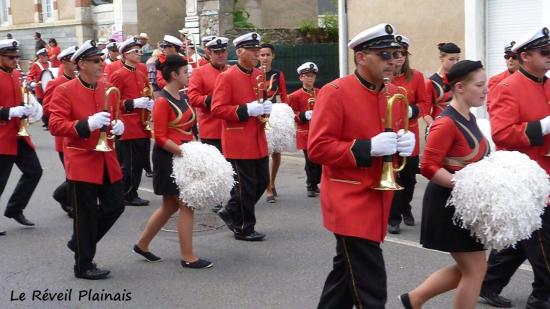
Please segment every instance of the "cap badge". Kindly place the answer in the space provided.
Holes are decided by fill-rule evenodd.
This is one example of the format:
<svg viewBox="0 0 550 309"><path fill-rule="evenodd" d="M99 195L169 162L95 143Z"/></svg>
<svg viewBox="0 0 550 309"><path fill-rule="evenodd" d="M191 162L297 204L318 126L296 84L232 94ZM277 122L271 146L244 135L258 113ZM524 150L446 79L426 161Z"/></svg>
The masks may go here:
<svg viewBox="0 0 550 309"><path fill-rule="evenodd" d="M549 33L549 29L546 27L545 26L542 30L543 35L546 37L548 37L550 32Z"/></svg>
<svg viewBox="0 0 550 309"><path fill-rule="evenodd" d="M310 65L310 69L314 69L314 65L312 62Z"/></svg>
<svg viewBox="0 0 550 309"><path fill-rule="evenodd" d="M221 45L222 43L221 39L217 39L216 42L218 45Z"/></svg>
<svg viewBox="0 0 550 309"><path fill-rule="evenodd" d="M96 47L96 42L93 40L91 40L90 43L91 46Z"/></svg>
<svg viewBox="0 0 550 309"><path fill-rule="evenodd" d="M387 34L391 34L393 33L393 29L391 25L389 24L388 23L385 27L385 30Z"/></svg>
<svg viewBox="0 0 550 309"><path fill-rule="evenodd" d="M13 47L17 47L18 44L17 41L13 41L12 44Z"/></svg>
<svg viewBox="0 0 550 309"><path fill-rule="evenodd" d="M252 34L252 39L255 40L257 39L257 34L255 33Z"/></svg>
<svg viewBox="0 0 550 309"><path fill-rule="evenodd" d="M402 37L400 36L396 36L396 38L395 38L397 42L401 43L402 41Z"/></svg>

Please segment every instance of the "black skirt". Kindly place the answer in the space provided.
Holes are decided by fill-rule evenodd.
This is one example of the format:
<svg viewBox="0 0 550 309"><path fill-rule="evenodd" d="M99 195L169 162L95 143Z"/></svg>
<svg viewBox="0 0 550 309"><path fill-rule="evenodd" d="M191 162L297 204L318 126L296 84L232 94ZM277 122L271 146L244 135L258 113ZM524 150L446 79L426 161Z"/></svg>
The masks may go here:
<svg viewBox="0 0 550 309"><path fill-rule="evenodd" d="M157 145L155 145L152 155L153 167L153 185L154 193L158 195L166 195L179 196L179 190L172 175L173 170L172 165L173 154L163 149Z"/></svg>
<svg viewBox="0 0 550 309"><path fill-rule="evenodd" d="M475 237L470 236L470 231L462 228L454 224L452 219L454 214L455 208L445 206L452 190L438 185L430 181L426 189L423 199L423 203L420 242L426 248L447 252L471 252L484 250L483 245L477 241Z"/></svg>

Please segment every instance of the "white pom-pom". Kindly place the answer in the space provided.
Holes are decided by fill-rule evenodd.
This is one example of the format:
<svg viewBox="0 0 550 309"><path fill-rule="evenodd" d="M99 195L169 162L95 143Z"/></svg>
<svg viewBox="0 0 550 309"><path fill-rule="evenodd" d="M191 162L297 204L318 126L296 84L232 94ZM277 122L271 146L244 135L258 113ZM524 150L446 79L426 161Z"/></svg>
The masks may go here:
<svg viewBox="0 0 550 309"><path fill-rule="evenodd" d="M499 151L478 162L468 165L454 175L455 184L451 196L447 202L447 206L455 206L454 221L456 225L470 230L471 235L475 237L488 248L493 248L498 250L515 245L518 241L529 238L533 232L541 227L541 216L548 202L548 197L550 193L550 184L547 173L534 161L524 154L517 152Z"/></svg>
<svg viewBox="0 0 550 309"><path fill-rule="evenodd" d="M272 111L269 118L269 124L266 128L266 135L268 147L270 153L287 151L291 152L295 151L296 143L296 131L294 117L294 113L291 107L284 103L276 103L278 104L273 104Z"/></svg>
<svg viewBox="0 0 550 309"><path fill-rule="evenodd" d="M212 206L224 203L229 199L231 190L234 184L234 172L230 163L226 161L223 156L216 147L198 142L189 142L181 145L182 157L174 156L173 163L173 176L180 192L180 199L187 204L188 207L195 209Z"/></svg>
<svg viewBox="0 0 550 309"><path fill-rule="evenodd" d="M489 143L491 151L491 152L495 152L496 148L494 143L492 139L490 124L489 119L481 118L476 118L476 122L482 133L485 137Z"/></svg>

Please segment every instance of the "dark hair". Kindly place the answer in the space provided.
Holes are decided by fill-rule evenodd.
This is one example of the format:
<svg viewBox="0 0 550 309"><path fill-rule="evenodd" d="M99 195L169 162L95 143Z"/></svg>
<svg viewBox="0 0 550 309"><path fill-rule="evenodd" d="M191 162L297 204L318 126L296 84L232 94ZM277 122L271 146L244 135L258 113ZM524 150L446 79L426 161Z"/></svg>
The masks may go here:
<svg viewBox="0 0 550 309"><path fill-rule="evenodd" d="M108 40L108 42L116 42L116 40L111 38L111 39Z"/></svg>
<svg viewBox="0 0 550 309"><path fill-rule="evenodd" d="M161 70L162 76L167 82L171 82L171 73L173 72L177 72L181 67L189 65L188 64L188 62L182 56L178 55L170 55L166 57L165 61L161 63L159 60L157 64L157 69Z"/></svg>
<svg viewBox="0 0 550 309"><path fill-rule="evenodd" d="M57 46L58 45L56 39L54 38L50 38L48 42L49 43L53 43Z"/></svg>
<svg viewBox="0 0 550 309"><path fill-rule="evenodd" d="M404 50L405 54L405 60L401 68L401 72L400 73L404 74L407 81L411 81L411 80L413 76L413 71L410 67L409 55L407 50L406 49Z"/></svg>
<svg viewBox="0 0 550 309"><path fill-rule="evenodd" d="M275 53L275 48L272 44L266 43L262 43L260 46L260 48L269 48L271 50L274 55Z"/></svg>
<svg viewBox="0 0 550 309"><path fill-rule="evenodd" d="M41 38L41 33L37 32L35 32L35 36L38 38Z"/></svg>

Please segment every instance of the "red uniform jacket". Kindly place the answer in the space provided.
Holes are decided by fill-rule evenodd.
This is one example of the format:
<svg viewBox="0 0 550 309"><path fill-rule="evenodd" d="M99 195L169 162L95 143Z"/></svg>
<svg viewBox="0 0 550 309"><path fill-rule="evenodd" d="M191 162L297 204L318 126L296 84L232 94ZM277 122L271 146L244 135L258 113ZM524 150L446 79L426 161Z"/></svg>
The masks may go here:
<svg viewBox="0 0 550 309"><path fill-rule="evenodd" d="M489 92L487 98L487 108L489 108L490 103L493 98L496 91L494 91L495 86L508 77L512 75L509 70L505 70L505 71L498 74L490 78L488 84L488 90Z"/></svg>
<svg viewBox="0 0 550 309"><path fill-rule="evenodd" d="M491 130L492 137L497 149L502 150L518 151L524 153L537 162L546 172L550 174L550 157L544 156L550 149L550 135L543 136L540 121L542 119L550 114L550 83L546 79L540 80L521 69L500 83L494 89L493 99L489 107Z"/></svg>
<svg viewBox="0 0 550 309"><path fill-rule="evenodd" d="M268 156L267 142L263 123L256 117L249 117L246 104L251 102L257 100L256 92L257 86L256 76L262 74L260 70L255 68L250 72L246 72L246 70L239 65L234 65L218 76L213 94L212 107L212 116L222 119L222 148L225 157L229 159L258 159Z"/></svg>
<svg viewBox="0 0 550 309"><path fill-rule="evenodd" d="M430 114L434 120L446 107L450 102L452 98L452 93L447 81L447 77L446 75L442 77L437 73L434 73L430 78L426 80L426 99L430 107L431 111L425 114Z"/></svg>
<svg viewBox="0 0 550 309"><path fill-rule="evenodd" d="M35 95L37 99L42 99L44 94L42 88L40 84L38 84L41 80L41 74L43 70L50 68L50 62L43 63L39 63L38 61L33 63L27 75L27 84L30 85L30 83L34 81L36 84L35 91Z"/></svg>
<svg viewBox="0 0 550 309"><path fill-rule="evenodd" d="M105 75L107 80L109 80L111 75L116 71L122 67L123 65L122 61L119 59L118 59L115 61L105 65L104 68L104 75Z"/></svg>
<svg viewBox="0 0 550 309"><path fill-rule="evenodd" d="M32 143L30 137L18 137L17 135L20 125L20 118L15 118L9 119L9 108L21 105L23 101L22 96L22 92L20 78L20 74L16 69L11 72L6 72L0 68L0 155L17 155L18 151L17 142L18 139L23 138L30 147L34 149L34 145Z"/></svg>
<svg viewBox="0 0 550 309"><path fill-rule="evenodd" d="M55 89L60 85L72 79L73 79L62 73L57 77L57 78L49 82L46 89L44 96L43 103L43 114L49 117L51 113L50 111L51 101ZM63 137L59 136L54 136L55 140L55 150L58 152L63 152Z"/></svg>
<svg viewBox="0 0 550 309"><path fill-rule="evenodd" d="M192 106L196 108L199 126L199 135L201 139L221 139L222 120L214 117L211 112L211 102L216 80L219 74L229 68L226 66L221 70L209 64L206 65L200 66L194 70L189 82L188 91L187 95Z"/></svg>
<svg viewBox="0 0 550 309"><path fill-rule="evenodd" d="M103 184L105 170L107 170L111 183L118 181L122 178L121 169L115 151L105 152L99 152L94 150L100 135L100 129L90 132L87 121L88 117L104 109L105 84L99 80L95 89L78 78L76 78L58 86L51 101L49 127L52 135L64 137L64 160L66 173L68 180L86 182L96 184ZM108 104L108 110L113 116L114 110L114 95L111 95ZM113 140L108 140L109 147L113 148Z"/></svg>
<svg viewBox="0 0 550 309"><path fill-rule="evenodd" d="M207 58L201 57L198 62L199 63L199 67L206 65L210 63L209 60L205 59Z"/></svg>
<svg viewBox="0 0 550 309"><path fill-rule="evenodd" d="M292 93L288 97L288 103L293 109L295 114L296 130L296 145L298 150L307 149L308 136L310 121L305 118L305 112L309 110L313 110L314 105L314 101L310 103L310 99L316 98L319 90L320 89L314 88L313 93L308 92L305 88L301 88Z"/></svg>
<svg viewBox="0 0 550 309"><path fill-rule="evenodd" d="M281 102L288 103L288 98L285 78L283 72L279 70L273 68L266 74L267 76L268 98L273 102L277 102L277 96L280 95Z"/></svg>
<svg viewBox="0 0 550 309"><path fill-rule="evenodd" d="M426 178L431 179L440 168L444 168L451 173L458 171L470 163L479 161L488 154L490 148L487 141L477 126L474 114L470 114L470 121L467 120L453 108L450 105L431 126L422 158L421 168L421 172Z"/></svg>
<svg viewBox="0 0 550 309"><path fill-rule="evenodd" d="M162 90L159 96L156 100L153 108L154 130L154 137L155 143L161 147L165 145L168 140L171 140L178 145L193 140L192 128L196 122L195 114L188 101L187 97L180 92L181 99L177 100L164 90Z"/></svg>
<svg viewBox="0 0 550 309"><path fill-rule="evenodd" d="M123 67L111 74L109 81L112 85L120 90L121 94L121 100L119 113L119 118L124 122L125 128L124 134L120 138L121 141L127 140L149 138L151 137L150 131L146 131L145 129L144 123L149 117L150 112L145 109L137 108L133 108L133 99L145 96L144 88L148 86L148 82L147 75L137 69L124 64Z"/></svg>
<svg viewBox="0 0 550 309"><path fill-rule="evenodd" d="M52 67L59 67L61 63L61 61L57 59L57 54L58 56L61 52L61 48L58 46L54 47L50 47L47 49L48 53L48 59L50 60Z"/></svg>
<svg viewBox="0 0 550 309"><path fill-rule="evenodd" d="M376 92L374 85L364 80L360 80L357 75L351 74L327 84L320 90L314 111L315 115L310 124L310 133L308 143L308 154L311 161L324 165L321 181L321 205L324 224L327 229L337 234L358 237L378 242L384 240L393 195L392 191L378 191L373 189L379 182L382 170L383 157L370 157L370 139L384 131L386 114L386 91ZM392 125L395 131L403 125L403 109L401 104L395 104L392 116ZM389 94L397 93L397 87L390 83Z"/></svg>
<svg viewBox="0 0 550 309"><path fill-rule="evenodd" d="M399 91L406 95L413 112L412 116L409 120L409 130L415 134L416 142L415 147L411 156L419 156L419 138L418 119L430 113L431 105L426 99L426 89L424 76L419 71L413 70L413 74L411 80L407 81L405 74L395 77L392 83L399 87L404 87L405 89Z"/></svg>

